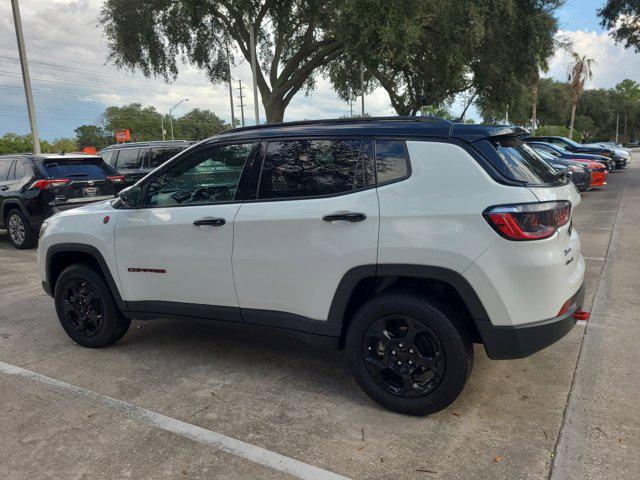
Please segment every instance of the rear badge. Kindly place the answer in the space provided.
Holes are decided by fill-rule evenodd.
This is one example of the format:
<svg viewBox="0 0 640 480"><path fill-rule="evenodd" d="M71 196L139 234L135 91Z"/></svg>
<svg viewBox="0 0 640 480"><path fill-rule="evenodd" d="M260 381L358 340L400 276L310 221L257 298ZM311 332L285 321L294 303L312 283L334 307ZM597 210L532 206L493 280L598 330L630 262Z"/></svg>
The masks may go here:
<svg viewBox="0 0 640 480"><path fill-rule="evenodd" d="M127 272L138 273L149 273L166 274L166 270L165 269L145 268L129 267Z"/></svg>

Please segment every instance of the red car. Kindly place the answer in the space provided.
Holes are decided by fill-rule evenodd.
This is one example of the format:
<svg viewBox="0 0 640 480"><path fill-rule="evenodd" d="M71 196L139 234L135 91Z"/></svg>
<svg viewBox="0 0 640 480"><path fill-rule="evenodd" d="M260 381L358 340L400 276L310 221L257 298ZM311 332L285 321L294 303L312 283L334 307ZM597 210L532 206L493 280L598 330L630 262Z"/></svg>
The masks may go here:
<svg viewBox="0 0 640 480"><path fill-rule="evenodd" d="M606 185L606 179L608 175L608 172L606 168L603 164L593 160L585 159L581 159L575 158L570 161L583 163L588 165L591 171L591 187L600 187Z"/></svg>

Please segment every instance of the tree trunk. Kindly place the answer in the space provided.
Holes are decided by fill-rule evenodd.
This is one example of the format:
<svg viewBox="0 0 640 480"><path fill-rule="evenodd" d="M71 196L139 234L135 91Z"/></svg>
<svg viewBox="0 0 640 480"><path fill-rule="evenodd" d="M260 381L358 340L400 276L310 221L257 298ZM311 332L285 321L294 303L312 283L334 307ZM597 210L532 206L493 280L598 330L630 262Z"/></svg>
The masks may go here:
<svg viewBox="0 0 640 480"><path fill-rule="evenodd" d="M286 106L284 100L273 95L271 95L267 98L263 98L263 105L265 110L266 120L267 123L276 123L283 122L284 113Z"/></svg>
<svg viewBox="0 0 640 480"><path fill-rule="evenodd" d="M536 134L535 133L537 126L537 104L538 88L538 84L536 83L535 82L532 88L532 115L531 119L532 125L532 134Z"/></svg>
<svg viewBox="0 0 640 480"><path fill-rule="evenodd" d="M569 138L572 139L573 137L573 133L577 103L578 99L577 94L574 93L572 97L572 105L570 122L569 133Z"/></svg>

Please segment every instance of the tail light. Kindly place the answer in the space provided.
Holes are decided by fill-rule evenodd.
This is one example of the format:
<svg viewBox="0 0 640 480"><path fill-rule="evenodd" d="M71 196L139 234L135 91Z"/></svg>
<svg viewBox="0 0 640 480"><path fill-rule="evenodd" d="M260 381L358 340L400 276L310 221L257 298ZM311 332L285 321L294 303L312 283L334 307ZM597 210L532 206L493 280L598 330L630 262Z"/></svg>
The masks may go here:
<svg viewBox="0 0 640 480"><path fill-rule="evenodd" d="M496 232L508 240L522 241L543 239L551 237L559 228L569 222L571 211L571 203L567 201L551 201L546 202L496 206L489 208L483 212L483 216Z"/></svg>
<svg viewBox="0 0 640 480"><path fill-rule="evenodd" d="M107 176L107 179L114 183L123 183L125 179L126 178L122 175L119 175L115 176Z"/></svg>
<svg viewBox="0 0 640 480"><path fill-rule="evenodd" d="M48 189L63 186L71 181L68 179L41 179L43 180L38 180L34 182L30 187L33 188L42 190L46 190Z"/></svg>

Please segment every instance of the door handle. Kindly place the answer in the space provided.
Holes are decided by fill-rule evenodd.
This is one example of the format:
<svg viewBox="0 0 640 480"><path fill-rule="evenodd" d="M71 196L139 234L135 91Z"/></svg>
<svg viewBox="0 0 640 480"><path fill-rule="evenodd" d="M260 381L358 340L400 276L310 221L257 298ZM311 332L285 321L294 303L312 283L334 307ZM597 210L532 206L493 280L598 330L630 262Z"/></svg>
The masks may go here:
<svg viewBox="0 0 640 480"><path fill-rule="evenodd" d="M339 213L327 215L323 216L323 220L329 222L338 221L359 222L366 220L366 214L362 213L350 212L346 212L344 213Z"/></svg>
<svg viewBox="0 0 640 480"><path fill-rule="evenodd" d="M226 221L224 218L204 217L193 222L193 225L198 226L221 226L225 225Z"/></svg>

